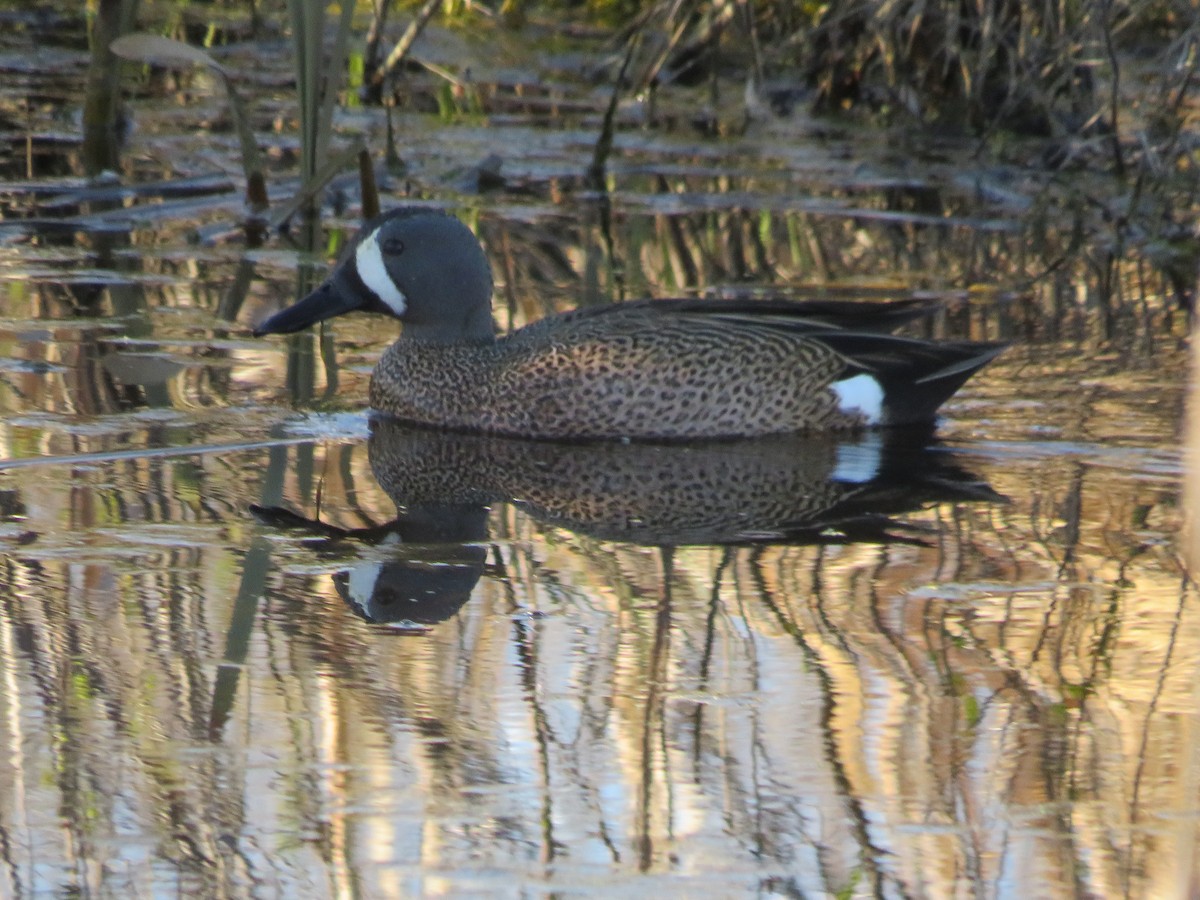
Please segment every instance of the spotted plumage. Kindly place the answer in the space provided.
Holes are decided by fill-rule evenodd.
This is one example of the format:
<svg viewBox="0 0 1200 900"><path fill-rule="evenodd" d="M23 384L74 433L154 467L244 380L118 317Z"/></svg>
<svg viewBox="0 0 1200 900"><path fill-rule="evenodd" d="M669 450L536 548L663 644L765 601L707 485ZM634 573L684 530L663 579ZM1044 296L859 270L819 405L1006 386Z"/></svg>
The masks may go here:
<svg viewBox="0 0 1200 900"><path fill-rule="evenodd" d="M711 300L656 300L594 307L549 317L506 336L496 337L491 317L492 280L487 260L472 233L457 218L435 211L408 207L369 221L327 281L307 298L262 323L256 333L290 332L355 308L397 316L405 324L401 338L384 353L371 379L371 407L407 421L453 429L552 439L672 439L721 438L926 422L962 383L1003 349L1001 345L963 342L935 344L874 331L913 314L905 305Z"/></svg>

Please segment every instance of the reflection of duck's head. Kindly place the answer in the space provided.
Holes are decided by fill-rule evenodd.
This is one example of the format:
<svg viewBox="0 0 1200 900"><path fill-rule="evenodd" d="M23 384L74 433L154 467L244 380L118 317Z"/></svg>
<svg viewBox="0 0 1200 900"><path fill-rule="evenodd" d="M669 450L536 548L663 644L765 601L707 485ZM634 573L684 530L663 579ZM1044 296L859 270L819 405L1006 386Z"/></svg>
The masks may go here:
<svg viewBox="0 0 1200 900"><path fill-rule="evenodd" d="M305 534L308 554L320 557L351 555L354 559L332 575L335 588L348 607L366 621L421 628L444 620L455 614L467 601L486 568L487 509L477 504L435 503L429 506L413 506L400 510L396 519L386 524L348 530L277 507L250 506L253 516L264 524Z"/></svg>
<svg viewBox="0 0 1200 900"><path fill-rule="evenodd" d="M435 624L453 616L467 601L486 568L487 549L481 542L487 540L486 509L476 504L436 503L424 507L413 504L401 509L393 522L351 534L373 544L371 551L348 569L334 573L333 580L339 595L354 612L369 622L422 626Z"/></svg>
<svg viewBox="0 0 1200 900"><path fill-rule="evenodd" d="M871 431L853 435L788 435L733 442L708 442L686 445L601 442L562 444L416 428L387 420L373 421L369 449L372 472L398 507L511 501L541 522L606 539L653 545L667 545L826 540L829 536L881 538L890 523L887 517L934 502L999 499L997 495L962 469L950 453L926 444L924 435Z"/></svg>
<svg viewBox="0 0 1200 900"><path fill-rule="evenodd" d="M933 343L879 333L912 309L855 303L712 300L657 300L592 307L550 317L498 339L491 318L492 279L487 259L473 233L456 218L435 210L403 207L367 222L329 278L313 294L259 324L257 334L292 332L354 309L385 313L404 322L404 334L383 356L372 378L371 405L406 420L457 429L552 439L687 439L747 436L929 422L942 402L1001 351L1002 345L964 342Z"/></svg>
<svg viewBox="0 0 1200 900"><path fill-rule="evenodd" d="M417 626L436 624L453 616L469 599L485 568L486 548L468 544L455 547L404 548L391 560L375 562L361 562L347 570L334 573L333 580L337 591L349 607L367 621L375 623L402 623Z"/></svg>

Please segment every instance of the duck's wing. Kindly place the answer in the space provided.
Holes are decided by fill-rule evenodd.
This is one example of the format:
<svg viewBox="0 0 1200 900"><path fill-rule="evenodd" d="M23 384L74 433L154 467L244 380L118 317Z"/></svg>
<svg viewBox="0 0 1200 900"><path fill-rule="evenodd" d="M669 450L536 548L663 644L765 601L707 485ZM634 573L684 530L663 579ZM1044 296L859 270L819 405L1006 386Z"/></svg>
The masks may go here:
<svg viewBox="0 0 1200 900"><path fill-rule="evenodd" d="M756 300L744 299L701 299L685 298L642 301L668 312L709 317L726 321L773 325L785 329L806 331L832 328L881 333L889 332L905 324L931 314L941 306L938 302L916 298L893 301L854 301L827 299L798 301L770 298Z"/></svg>
<svg viewBox="0 0 1200 900"><path fill-rule="evenodd" d="M657 305L625 304L601 315L557 316L518 331L494 344L482 403L500 419L491 430L553 438L677 439L746 436L827 427L838 417L835 401L827 389L847 364L836 352L809 338L806 330L816 326L788 327L768 317L732 320L676 309L667 314Z"/></svg>
<svg viewBox="0 0 1200 900"><path fill-rule="evenodd" d="M872 301L816 300L795 301L771 298L752 300L742 299L664 298L631 301L585 307L534 323L526 328L538 331L592 320L603 321L606 327L616 327L619 320L643 323L687 317L696 320L708 320L714 324L749 325L802 333L831 329L844 329L876 333L887 333L902 325L930 314L940 306L935 301L913 298L886 302Z"/></svg>
<svg viewBox="0 0 1200 900"><path fill-rule="evenodd" d="M520 412L528 421L506 423L495 430L551 436L608 436L653 437L730 436L863 425L899 425L933 421L937 410L970 376L1001 352L1004 345L961 342L937 343L865 331L836 328L804 316L792 316L790 305L779 314L747 314L740 302L693 305L691 301L653 302L606 307L604 312L556 316L497 341L492 368L485 382L500 397L521 396Z"/></svg>

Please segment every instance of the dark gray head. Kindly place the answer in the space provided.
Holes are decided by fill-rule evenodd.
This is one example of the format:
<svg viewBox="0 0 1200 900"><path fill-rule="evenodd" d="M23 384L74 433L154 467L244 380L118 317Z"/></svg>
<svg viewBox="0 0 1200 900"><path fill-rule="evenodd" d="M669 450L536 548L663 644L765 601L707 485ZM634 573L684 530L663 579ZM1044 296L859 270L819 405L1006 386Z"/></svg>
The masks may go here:
<svg viewBox="0 0 1200 900"><path fill-rule="evenodd" d="M324 283L300 302L273 315L256 327L255 335L295 332L330 317L354 310L378 312L401 319L406 338L439 342L488 341L495 337L491 313L492 278L488 261L473 233L458 218L434 209L400 208L378 217L365 224Z"/></svg>

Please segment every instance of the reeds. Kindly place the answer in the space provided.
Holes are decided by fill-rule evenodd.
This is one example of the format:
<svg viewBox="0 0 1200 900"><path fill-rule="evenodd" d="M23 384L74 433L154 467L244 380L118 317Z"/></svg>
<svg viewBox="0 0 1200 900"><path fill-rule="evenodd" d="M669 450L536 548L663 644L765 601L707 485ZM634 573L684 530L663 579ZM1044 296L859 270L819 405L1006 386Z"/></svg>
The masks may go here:
<svg viewBox="0 0 1200 900"><path fill-rule="evenodd" d="M242 164L246 180L246 202L251 218L259 217L268 207L268 201L264 165L246 103L236 87L233 74L205 51L191 45L159 35L134 32L111 41L111 50L116 56L145 63L181 66L202 65L219 75L229 98L231 114L239 140Z"/></svg>
<svg viewBox="0 0 1200 900"><path fill-rule="evenodd" d="M301 207L309 218L315 218L315 194L340 166L326 173L328 160L334 108L346 68L345 62L354 3L342 3L331 49L327 58L324 38L327 20L326 4L304 0L289 0L288 5L291 21L300 123L302 188L300 194L303 199Z"/></svg>

